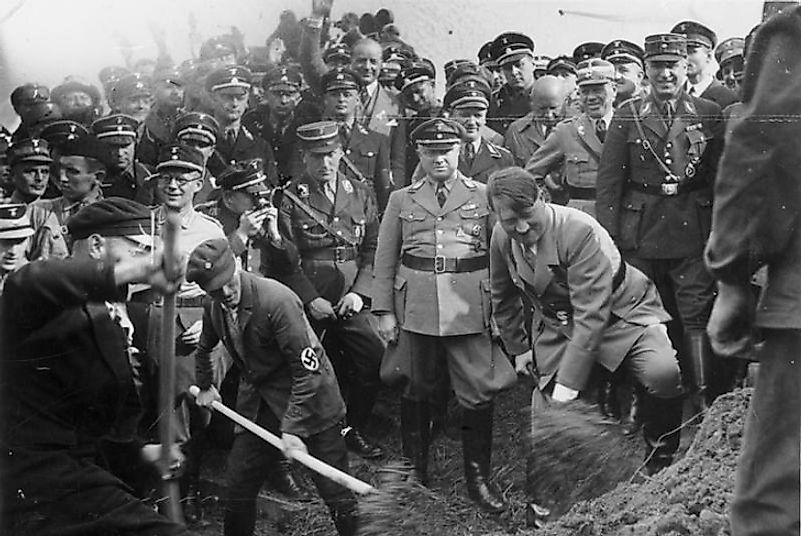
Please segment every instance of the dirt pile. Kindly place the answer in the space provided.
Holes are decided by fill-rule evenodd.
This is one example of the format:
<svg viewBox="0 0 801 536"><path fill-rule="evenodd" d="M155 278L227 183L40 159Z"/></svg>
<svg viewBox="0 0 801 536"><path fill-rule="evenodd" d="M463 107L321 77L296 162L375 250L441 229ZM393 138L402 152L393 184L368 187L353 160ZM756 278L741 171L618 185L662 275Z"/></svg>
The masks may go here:
<svg viewBox="0 0 801 536"><path fill-rule="evenodd" d="M727 536L730 532L728 521L729 507L733 493L735 468L743 433L744 421L752 389L742 389L718 398L709 411L685 456L672 466L644 482L623 482L610 492L593 500L576 504L567 514L537 532L537 536Z"/></svg>

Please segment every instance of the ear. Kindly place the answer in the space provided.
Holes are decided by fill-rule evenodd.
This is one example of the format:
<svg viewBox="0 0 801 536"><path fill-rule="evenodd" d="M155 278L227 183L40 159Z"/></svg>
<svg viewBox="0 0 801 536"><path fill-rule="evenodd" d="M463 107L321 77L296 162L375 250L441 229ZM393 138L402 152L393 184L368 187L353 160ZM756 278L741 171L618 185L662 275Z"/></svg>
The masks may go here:
<svg viewBox="0 0 801 536"><path fill-rule="evenodd" d="M106 240L101 236L97 234L92 234L87 239L87 249L90 257L97 260L102 259L106 256L107 251L106 244Z"/></svg>
<svg viewBox="0 0 801 536"><path fill-rule="evenodd" d="M101 169L97 170L94 174L95 180L98 184L102 184L104 181L106 177L106 171Z"/></svg>

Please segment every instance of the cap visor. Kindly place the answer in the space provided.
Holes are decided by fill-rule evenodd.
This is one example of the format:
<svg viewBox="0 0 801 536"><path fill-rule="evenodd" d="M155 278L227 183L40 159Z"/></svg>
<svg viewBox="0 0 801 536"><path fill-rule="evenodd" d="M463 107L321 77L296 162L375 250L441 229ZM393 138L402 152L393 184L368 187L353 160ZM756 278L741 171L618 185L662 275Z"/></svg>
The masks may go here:
<svg viewBox="0 0 801 536"><path fill-rule="evenodd" d="M53 159L45 155L36 155L32 156L29 156L21 158L15 161L15 163L34 162L48 163L52 163Z"/></svg>
<svg viewBox="0 0 801 536"><path fill-rule="evenodd" d="M434 142L419 142L417 143L419 147L432 150L448 151L462 142L458 141L449 141L447 142L438 141Z"/></svg>
<svg viewBox="0 0 801 536"><path fill-rule="evenodd" d="M307 151L313 153L329 153L341 147L339 144L330 144L322 146L310 146L303 149Z"/></svg>
<svg viewBox="0 0 801 536"><path fill-rule="evenodd" d="M102 142L110 145L121 146L128 146L136 141L136 135L108 135L106 136L99 136L98 139Z"/></svg>
<svg viewBox="0 0 801 536"><path fill-rule="evenodd" d="M497 65L500 66L516 61L522 56L526 56L533 57L533 53L527 49L520 49L501 56L496 60Z"/></svg>
<svg viewBox="0 0 801 536"><path fill-rule="evenodd" d="M236 262L231 262L229 266L222 272L213 277L205 283L203 284L198 283L201 288L208 293L221 289L226 284L231 280L235 272L236 266Z"/></svg>
<svg viewBox="0 0 801 536"><path fill-rule="evenodd" d="M17 240L26 238L34 234L34 230L30 227L24 227L24 228L5 230L0 229L0 240Z"/></svg>
<svg viewBox="0 0 801 536"><path fill-rule="evenodd" d="M287 83L274 83L276 84L271 84L267 86L266 90L280 90L295 91L299 90L299 86Z"/></svg>
<svg viewBox="0 0 801 536"><path fill-rule="evenodd" d="M664 53L666 54L658 54L651 56L645 58L646 61L676 61L687 57L679 54L670 54Z"/></svg>
<svg viewBox="0 0 801 536"><path fill-rule="evenodd" d="M358 86L353 84L343 83L333 83L325 88L325 92L329 92L335 90L343 89L350 90L359 90Z"/></svg>

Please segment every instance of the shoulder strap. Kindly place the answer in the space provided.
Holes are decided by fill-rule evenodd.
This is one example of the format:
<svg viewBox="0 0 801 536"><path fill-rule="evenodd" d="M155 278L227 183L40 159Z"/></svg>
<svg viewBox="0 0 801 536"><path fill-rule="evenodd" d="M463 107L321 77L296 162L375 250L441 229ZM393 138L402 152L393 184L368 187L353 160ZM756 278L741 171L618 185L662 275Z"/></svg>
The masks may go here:
<svg viewBox="0 0 801 536"><path fill-rule="evenodd" d="M657 154L651 144L646 137L639 118L638 112L634 106L633 102L629 101L628 105L632 113L633 119L639 135L643 142L643 143L658 163L667 176L674 176L673 172Z"/></svg>
<svg viewBox="0 0 801 536"><path fill-rule="evenodd" d="M597 154L583 138L582 136L576 133L575 137L578 141L584 148L587 152L590 157L597 163L595 164L600 164L600 155Z"/></svg>
<svg viewBox="0 0 801 536"><path fill-rule="evenodd" d="M345 165L351 173L355 175L356 180L363 183L367 183L369 182L367 178L355 165L349 158L347 155L343 154L341 160Z"/></svg>
<svg viewBox="0 0 801 536"><path fill-rule="evenodd" d="M335 238L346 242L349 246L358 247L360 242L344 229L335 229L315 210L304 202L288 188L284 188L283 195L287 198L311 218L319 225L323 227L325 231Z"/></svg>

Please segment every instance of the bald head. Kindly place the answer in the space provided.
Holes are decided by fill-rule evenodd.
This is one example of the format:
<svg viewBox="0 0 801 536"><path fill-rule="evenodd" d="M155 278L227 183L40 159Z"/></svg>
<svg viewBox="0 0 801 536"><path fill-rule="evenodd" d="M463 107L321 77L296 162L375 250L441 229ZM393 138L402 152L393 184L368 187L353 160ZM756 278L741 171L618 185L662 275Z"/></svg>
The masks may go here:
<svg viewBox="0 0 801 536"><path fill-rule="evenodd" d="M545 75L534 81L530 93L530 108L536 119L546 126L551 127L555 125L562 117L563 104L565 100L566 88L563 80L552 75Z"/></svg>
<svg viewBox="0 0 801 536"><path fill-rule="evenodd" d="M380 44L374 40L369 38L365 38L356 42L352 49L351 58L351 67L356 73L360 75L365 84L369 84L376 80L381 69L382 57L382 48Z"/></svg>

